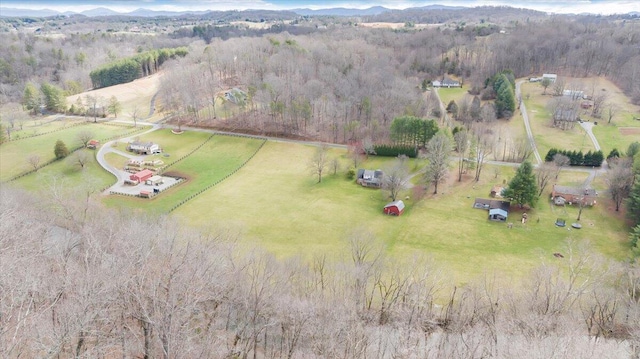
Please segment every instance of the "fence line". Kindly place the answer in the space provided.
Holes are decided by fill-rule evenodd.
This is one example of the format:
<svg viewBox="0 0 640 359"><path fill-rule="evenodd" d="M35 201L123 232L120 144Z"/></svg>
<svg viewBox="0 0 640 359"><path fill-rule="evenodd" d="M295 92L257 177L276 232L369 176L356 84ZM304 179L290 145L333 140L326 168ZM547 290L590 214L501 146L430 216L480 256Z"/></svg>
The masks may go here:
<svg viewBox="0 0 640 359"><path fill-rule="evenodd" d="M262 148L267 141L264 137L263 140L254 153L249 156L242 164L226 175L222 178L192 194L188 197L184 199L170 209L168 212L169 214L192 199L213 187L217 185L244 167ZM234 137L248 137L246 136L235 136L231 135ZM249 138L255 138L254 136Z"/></svg>

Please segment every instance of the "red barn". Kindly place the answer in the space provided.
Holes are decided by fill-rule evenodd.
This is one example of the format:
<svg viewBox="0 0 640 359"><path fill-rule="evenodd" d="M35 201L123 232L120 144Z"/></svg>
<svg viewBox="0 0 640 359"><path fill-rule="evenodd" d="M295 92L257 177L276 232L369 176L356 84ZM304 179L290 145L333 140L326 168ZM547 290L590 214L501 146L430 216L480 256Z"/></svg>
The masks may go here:
<svg viewBox="0 0 640 359"><path fill-rule="evenodd" d="M405 206L402 200L398 200L385 205L385 206L383 210L384 214L390 215L394 215L398 216L402 214L404 211Z"/></svg>
<svg viewBox="0 0 640 359"><path fill-rule="evenodd" d="M140 171L130 176L130 180L135 181L141 183L152 177L154 174L153 172L147 169Z"/></svg>

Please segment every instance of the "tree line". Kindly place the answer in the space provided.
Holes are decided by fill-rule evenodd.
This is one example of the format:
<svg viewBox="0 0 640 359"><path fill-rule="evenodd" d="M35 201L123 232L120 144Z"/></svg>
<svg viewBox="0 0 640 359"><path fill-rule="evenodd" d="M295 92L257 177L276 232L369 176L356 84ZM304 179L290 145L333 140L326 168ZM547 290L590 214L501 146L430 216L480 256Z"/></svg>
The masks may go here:
<svg viewBox="0 0 640 359"><path fill-rule="evenodd" d="M604 155L602 151L588 151L586 154L581 151L573 150L564 150L553 148L546 153L545 158L545 162L549 162L553 161L555 156L559 154L563 155L569 158L571 166L579 166L600 167L604 159Z"/></svg>
<svg viewBox="0 0 640 359"><path fill-rule="evenodd" d="M130 82L139 78L147 76L157 72L164 62L170 59L187 56L187 48L179 47L181 48L166 48L149 51L129 58L123 59L104 65L97 69L91 71L89 75L94 89Z"/></svg>

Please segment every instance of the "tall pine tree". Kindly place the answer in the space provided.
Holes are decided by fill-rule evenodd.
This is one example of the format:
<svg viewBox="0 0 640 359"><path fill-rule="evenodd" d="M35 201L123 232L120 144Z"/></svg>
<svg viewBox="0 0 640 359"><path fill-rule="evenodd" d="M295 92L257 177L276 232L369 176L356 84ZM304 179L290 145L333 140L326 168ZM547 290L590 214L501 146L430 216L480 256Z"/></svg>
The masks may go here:
<svg viewBox="0 0 640 359"><path fill-rule="evenodd" d="M630 192L629 197L627 200L627 214L628 218L632 221L632 226L640 225L640 175L636 175L635 183Z"/></svg>
<svg viewBox="0 0 640 359"><path fill-rule="evenodd" d="M524 161L517 170L515 175L504 192L504 197L509 198L515 202L521 207L526 204L528 204L532 207L534 207L538 198L538 194L535 174L533 172L533 165L528 161Z"/></svg>

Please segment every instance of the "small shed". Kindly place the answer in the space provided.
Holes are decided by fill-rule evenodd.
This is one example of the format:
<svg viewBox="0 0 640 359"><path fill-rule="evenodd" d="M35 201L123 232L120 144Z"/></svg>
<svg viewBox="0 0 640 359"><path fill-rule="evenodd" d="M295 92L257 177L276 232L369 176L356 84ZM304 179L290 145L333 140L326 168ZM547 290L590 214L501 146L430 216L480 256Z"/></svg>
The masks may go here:
<svg viewBox="0 0 640 359"><path fill-rule="evenodd" d="M397 216L401 215L404 211L405 206L402 200L398 200L385 205L383 210L384 214Z"/></svg>
<svg viewBox="0 0 640 359"><path fill-rule="evenodd" d="M150 185L158 185L163 183L163 177L158 175L154 175L145 181L145 184Z"/></svg>
<svg viewBox="0 0 640 359"><path fill-rule="evenodd" d="M151 194L151 192L149 191L144 190L140 191L140 197L146 198L150 198Z"/></svg>
<svg viewBox="0 0 640 359"><path fill-rule="evenodd" d="M502 192L504 189L504 187L499 185L494 185L496 186L493 186L490 192L490 196L494 198L502 198Z"/></svg>
<svg viewBox="0 0 640 359"><path fill-rule="evenodd" d="M101 143L97 140L93 139L87 143L86 147L90 149L96 149L100 144Z"/></svg>
<svg viewBox="0 0 640 359"><path fill-rule="evenodd" d="M506 221L508 214L508 212L500 208L494 208L489 210L489 219L493 221L502 221L502 222Z"/></svg>
<svg viewBox="0 0 640 359"><path fill-rule="evenodd" d="M135 181L139 183L142 183L153 176L153 172L147 169L146 169L131 175L130 178L131 181Z"/></svg>

